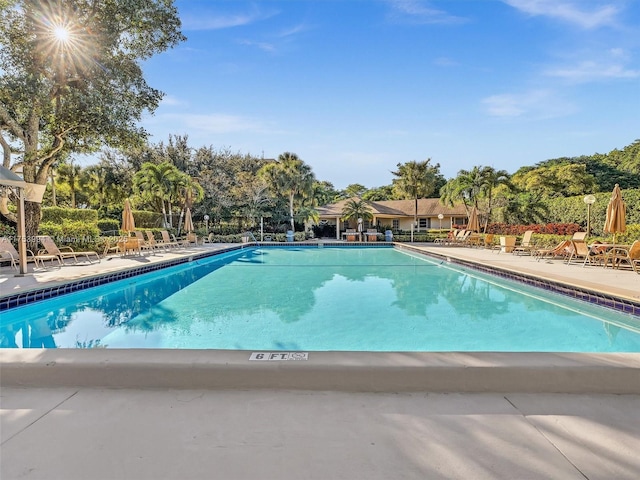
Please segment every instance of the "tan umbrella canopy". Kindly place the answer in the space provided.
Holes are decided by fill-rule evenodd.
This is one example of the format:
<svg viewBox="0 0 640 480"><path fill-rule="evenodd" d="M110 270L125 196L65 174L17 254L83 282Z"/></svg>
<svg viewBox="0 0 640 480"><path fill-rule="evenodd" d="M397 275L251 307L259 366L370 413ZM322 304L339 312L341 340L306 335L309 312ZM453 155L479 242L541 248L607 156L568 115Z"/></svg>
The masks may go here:
<svg viewBox="0 0 640 480"><path fill-rule="evenodd" d="M129 200L126 198L122 215L122 223L121 230L125 232L131 232L135 230L135 223L134 219Z"/></svg>
<svg viewBox="0 0 640 480"><path fill-rule="evenodd" d="M626 232L626 206L622 198L621 191L618 184L615 184L613 191L612 196L607 208L604 231L613 234L613 242L615 243L617 233L622 233Z"/></svg>
<svg viewBox="0 0 640 480"><path fill-rule="evenodd" d="M471 211L468 224L467 229L475 232L479 232L480 228L477 208L474 206Z"/></svg>
<svg viewBox="0 0 640 480"><path fill-rule="evenodd" d="M190 208L187 208L185 214L184 226L184 230L188 233L191 233L194 229Z"/></svg>

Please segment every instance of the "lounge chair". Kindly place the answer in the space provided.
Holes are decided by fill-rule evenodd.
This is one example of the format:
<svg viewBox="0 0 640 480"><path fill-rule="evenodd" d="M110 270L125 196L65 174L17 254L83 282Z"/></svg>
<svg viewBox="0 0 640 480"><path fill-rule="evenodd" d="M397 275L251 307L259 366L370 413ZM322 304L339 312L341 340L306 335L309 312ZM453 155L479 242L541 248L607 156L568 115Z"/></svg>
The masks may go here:
<svg viewBox="0 0 640 480"><path fill-rule="evenodd" d="M537 257L537 261L544 259L551 260L559 257L563 259L570 255L571 251L571 240L563 240L556 246L552 248L546 248L536 249L532 250L532 256Z"/></svg>
<svg viewBox="0 0 640 480"><path fill-rule="evenodd" d="M517 255L524 254L531 254L534 247L532 240L533 230L527 230L524 234L522 240L519 245L516 245L512 251L512 253Z"/></svg>
<svg viewBox="0 0 640 480"><path fill-rule="evenodd" d="M454 239L458 232L458 229L454 229L450 231L449 231L447 235L447 237L439 238L438 238L434 240L434 244L446 245Z"/></svg>
<svg viewBox="0 0 640 480"><path fill-rule="evenodd" d="M580 241L584 241L586 240L587 232L575 232L572 237L571 240Z"/></svg>
<svg viewBox="0 0 640 480"><path fill-rule="evenodd" d="M66 258L73 258L76 264L78 261L78 256L86 257L88 262L92 263L92 258L94 255L98 262L100 262L100 257L96 251L75 251L72 247L68 246L58 247L50 236L38 236L38 240L43 246L47 254L57 256L63 264ZM38 255L43 255L43 252L38 252Z"/></svg>
<svg viewBox="0 0 640 480"><path fill-rule="evenodd" d="M618 268L623 263L627 263L633 271L640 274L640 241L636 240L628 250L620 246L611 248L607 254L606 253L605 261L611 261L614 268Z"/></svg>
<svg viewBox="0 0 640 480"><path fill-rule="evenodd" d="M107 237L105 244L105 246L102 257L107 257L109 254L114 253L116 254L120 252L120 243L124 241L128 237L122 236L118 237L114 236L112 237Z"/></svg>
<svg viewBox="0 0 640 480"><path fill-rule="evenodd" d="M471 234L471 230L460 230L456 236L448 245L455 246L462 246L466 245L469 238Z"/></svg>
<svg viewBox="0 0 640 480"><path fill-rule="evenodd" d="M146 232L145 230L146 239L147 243L154 249L162 249L166 251L168 247L161 242L157 242L154 235L152 231L148 230Z"/></svg>
<svg viewBox="0 0 640 480"><path fill-rule="evenodd" d="M162 239L162 244L168 246L166 247L171 247L178 248L180 245L175 238L175 237L172 238L167 230L163 230L161 231Z"/></svg>
<svg viewBox="0 0 640 480"><path fill-rule="evenodd" d="M596 252L591 250L584 240L571 240L571 252L566 264L571 264L573 259L583 259L583 268L587 263L592 264L601 264L604 260L604 253Z"/></svg>
<svg viewBox="0 0 640 480"><path fill-rule="evenodd" d="M180 243L184 246L197 245L198 243L198 239L196 234L192 232L188 232L185 237Z"/></svg>
<svg viewBox="0 0 640 480"><path fill-rule="evenodd" d="M138 240L139 244L139 251L146 250L152 253L155 249L155 247L151 244L147 240L142 232L143 231L134 231L135 238Z"/></svg>
<svg viewBox="0 0 640 480"><path fill-rule="evenodd" d="M214 235L215 234L211 233L206 237L203 237L202 242L203 246L206 243L213 243Z"/></svg>
<svg viewBox="0 0 640 480"><path fill-rule="evenodd" d="M18 270L19 257L19 253L9 239L3 236L0 240L0 261L9 261L12 267ZM60 259L57 255L49 254L44 254L36 255L31 250L27 250L27 262L33 262L37 267L40 263L43 268L44 266L44 261L48 260L52 262L57 259L60 266L62 263Z"/></svg>

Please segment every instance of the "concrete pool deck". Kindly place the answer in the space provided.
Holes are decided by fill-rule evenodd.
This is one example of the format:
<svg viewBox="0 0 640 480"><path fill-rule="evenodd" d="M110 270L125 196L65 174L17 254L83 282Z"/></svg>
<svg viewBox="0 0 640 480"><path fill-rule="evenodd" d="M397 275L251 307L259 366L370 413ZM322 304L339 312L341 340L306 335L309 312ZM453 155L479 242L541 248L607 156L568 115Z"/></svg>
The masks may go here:
<svg viewBox="0 0 640 480"><path fill-rule="evenodd" d="M508 478L637 479L640 475L640 354L423 354L311 354L308 362L249 362L247 352L208 352L13 350L0 350L1 415L0 478L129 479L273 479ZM640 274L537 261L533 259L475 249L419 245L449 255L532 273L634 299L640 297ZM191 255L206 248L224 248L219 245L142 258L103 260L100 264L67 266L17 278L4 267L0 275L0 293L41 286L169 258L174 255Z"/></svg>

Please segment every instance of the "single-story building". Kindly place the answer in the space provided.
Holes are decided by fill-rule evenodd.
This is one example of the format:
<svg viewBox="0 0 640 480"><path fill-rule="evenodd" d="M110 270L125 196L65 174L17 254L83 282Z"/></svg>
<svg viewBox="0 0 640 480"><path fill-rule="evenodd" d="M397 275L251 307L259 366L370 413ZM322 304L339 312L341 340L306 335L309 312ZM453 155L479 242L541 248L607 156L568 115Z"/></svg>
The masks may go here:
<svg viewBox="0 0 640 480"><path fill-rule="evenodd" d="M442 228L448 229L467 224L467 212L463 204L452 207L444 206L438 198L424 198L418 200L417 223L413 228L416 232ZM363 229L384 227L396 231L409 231L414 220L415 200L388 200L367 202L373 219L364 222ZM357 220L343 221L343 210L349 198L333 204L322 206L317 209L321 225L329 225L336 226L336 238L341 239L341 232L349 228L357 228Z"/></svg>

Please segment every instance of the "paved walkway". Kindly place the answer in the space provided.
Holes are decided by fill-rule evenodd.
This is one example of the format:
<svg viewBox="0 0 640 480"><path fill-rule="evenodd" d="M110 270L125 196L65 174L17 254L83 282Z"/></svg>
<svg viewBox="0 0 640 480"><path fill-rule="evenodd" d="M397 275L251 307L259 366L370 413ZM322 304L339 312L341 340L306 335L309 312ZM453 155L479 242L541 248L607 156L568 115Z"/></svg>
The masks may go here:
<svg viewBox="0 0 640 480"><path fill-rule="evenodd" d="M106 389L85 387L25 388L3 386L0 395L0 479L31 479L379 479L634 479L640 478L640 396L592 394L453 393L443 394L419 392L385 393L271 390ZM422 245L426 249L446 250L448 254L509 268L521 269L575 284L586 284L637 299L640 294L640 274L536 261L530 258L476 250ZM0 277L1 294L153 261L159 261L172 255L191 254L206 246L187 251L135 259L112 258L93 265L71 266L15 277L3 268Z"/></svg>

